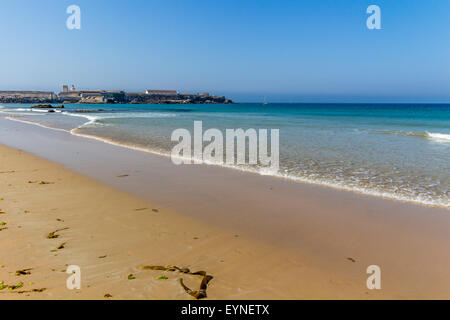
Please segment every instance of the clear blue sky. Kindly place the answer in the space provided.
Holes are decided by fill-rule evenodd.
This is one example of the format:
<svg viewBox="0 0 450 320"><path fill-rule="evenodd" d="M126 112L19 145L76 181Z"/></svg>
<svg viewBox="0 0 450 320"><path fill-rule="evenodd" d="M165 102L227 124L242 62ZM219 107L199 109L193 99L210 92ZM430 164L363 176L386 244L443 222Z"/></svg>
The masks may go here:
<svg viewBox="0 0 450 320"><path fill-rule="evenodd" d="M450 102L450 0L297 0L291 1L257 0L44 0L1 0L0 8L0 90L25 89L42 89L59 91L62 84L74 84L80 89L123 89L132 91L150 88L225 94L239 101L261 101L265 95L269 101L357 102L361 101ZM72 4L80 5L82 12L82 29L77 32L66 29L66 8ZM367 30L366 25L366 9L371 3L381 6L382 30Z"/></svg>

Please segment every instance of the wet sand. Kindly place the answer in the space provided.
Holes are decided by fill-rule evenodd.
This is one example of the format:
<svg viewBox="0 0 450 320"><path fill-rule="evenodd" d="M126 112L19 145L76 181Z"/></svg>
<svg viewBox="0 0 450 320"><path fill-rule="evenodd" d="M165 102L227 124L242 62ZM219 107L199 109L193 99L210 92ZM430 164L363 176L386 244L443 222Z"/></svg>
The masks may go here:
<svg viewBox="0 0 450 320"><path fill-rule="evenodd" d="M0 143L35 154L0 146L0 208L7 213L0 215L8 228L0 232L1 259L0 280L7 284L25 283L22 291L46 287L44 292L17 293L13 290L0 290L0 299L103 299L106 293L117 299L190 299L177 280L182 276L190 288L197 289L199 278L173 273L139 270L139 265L175 265L189 268L193 271L203 270L214 276L207 291L210 299L307 299L450 298L450 210L420 206L343 191L209 166L174 166L168 159L26 124L0 119ZM70 292L64 284L68 276L63 271L73 263L82 268L82 290ZM370 265L380 265L382 272L382 290L368 290L366 286L366 268ZM49 232L66 227L58 239L46 239ZM15 270L33 268L30 275L15 276ZM65 241L64 249L51 252ZM156 280L163 273L168 280ZM132 273L137 279L127 280Z"/></svg>

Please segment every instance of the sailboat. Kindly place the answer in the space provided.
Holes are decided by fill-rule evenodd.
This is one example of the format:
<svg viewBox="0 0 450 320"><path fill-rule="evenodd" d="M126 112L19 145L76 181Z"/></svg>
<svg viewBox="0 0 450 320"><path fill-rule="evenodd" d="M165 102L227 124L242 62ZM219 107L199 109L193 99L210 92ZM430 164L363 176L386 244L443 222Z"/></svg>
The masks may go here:
<svg viewBox="0 0 450 320"><path fill-rule="evenodd" d="M268 102L266 100L266 96L264 96L264 100L263 105L268 105Z"/></svg>

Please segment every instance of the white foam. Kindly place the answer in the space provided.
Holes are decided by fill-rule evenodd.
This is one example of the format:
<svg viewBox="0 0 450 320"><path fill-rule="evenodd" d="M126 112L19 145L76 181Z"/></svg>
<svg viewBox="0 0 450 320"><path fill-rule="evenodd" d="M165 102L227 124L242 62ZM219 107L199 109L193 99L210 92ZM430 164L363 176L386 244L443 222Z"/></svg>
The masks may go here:
<svg viewBox="0 0 450 320"><path fill-rule="evenodd" d="M88 120L89 121L85 123L81 126L84 126L93 123L99 119L99 117L90 115L82 114L71 113L67 112L64 112L61 114L73 117L79 117L84 118Z"/></svg>
<svg viewBox="0 0 450 320"><path fill-rule="evenodd" d="M18 122L29 124L37 126L48 129L70 133L70 131L64 129L58 128L56 128L48 126L35 122L25 120L12 117L5 117L5 119L6 119Z"/></svg>
<svg viewBox="0 0 450 320"><path fill-rule="evenodd" d="M49 109L28 109L33 112L44 113L51 113L48 111L52 110L53 113L59 113L63 112L61 110Z"/></svg>
<svg viewBox="0 0 450 320"><path fill-rule="evenodd" d="M202 161L201 164L217 166L240 171L245 172L285 179L301 183L304 183L316 185L363 194L388 199L428 206L450 208L450 200L446 199L441 199L437 200L421 196L405 196L373 189L355 186L347 185L343 182L330 181L325 179L316 178L312 179L311 178L295 176L279 172L275 172L267 168L246 167L208 161ZM76 128L70 132L74 135L99 141L116 146L122 147L138 151L170 158L173 156L169 153L156 151L151 149L133 145L115 141L111 139L104 138L87 134L78 133ZM192 160L192 159L176 156L177 159L186 160Z"/></svg>
<svg viewBox="0 0 450 320"><path fill-rule="evenodd" d="M401 131L397 130L367 130L370 132L380 133L387 134L391 134L408 136L412 136L430 139L435 141L442 142L450 142L450 134L438 133L426 132L428 131L422 132Z"/></svg>
<svg viewBox="0 0 450 320"><path fill-rule="evenodd" d="M427 137L433 140L443 142L450 142L450 134L437 133L433 133L427 132Z"/></svg>
<svg viewBox="0 0 450 320"><path fill-rule="evenodd" d="M63 112L64 116L65 115L76 117L83 117L91 121L107 119L130 118L158 118L173 117L177 114L165 113L156 113L152 112L144 113L133 112L127 113L99 113L94 115L90 114L80 113L67 112Z"/></svg>
<svg viewBox="0 0 450 320"><path fill-rule="evenodd" d="M5 110L5 109L1 110L0 109L0 113L3 113L9 115L26 116L42 116L45 114L36 114L23 112L17 113L19 112L10 111L10 109Z"/></svg>
<svg viewBox="0 0 450 320"><path fill-rule="evenodd" d="M173 117L177 114L165 113L156 113L152 112L142 113L133 112L127 113L100 113L93 115L92 114L78 113L64 112L61 114L74 117L81 117L86 119L89 121L77 128L85 127L89 125L93 124L101 120L110 119L133 118L160 118Z"/></svg>

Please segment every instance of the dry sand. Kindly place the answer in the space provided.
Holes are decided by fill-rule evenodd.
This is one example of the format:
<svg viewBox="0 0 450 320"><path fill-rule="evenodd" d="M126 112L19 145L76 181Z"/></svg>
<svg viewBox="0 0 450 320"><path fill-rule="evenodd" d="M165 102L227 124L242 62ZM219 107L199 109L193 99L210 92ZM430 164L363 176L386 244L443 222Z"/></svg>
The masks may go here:
<svg viewBox="0 0 450 320"><path fill-rule="evenodd" d="M362 215L361 219L349 220L357 211L338 219L333 212L326 213L329 219L323 219L324 213L319 206L309 208L321 218L316 219L305 213L303 227L298 228L302 242L291 246L275 245L214 224L190 217L112 188L54 163L25 152L0 145L0 210L0 222L6 222L0 234L0 281L8 285L23 283L23 287L15 290L0 290L0 299L105 299L105 294L111 295L113 299L192 299L179 284L178 279L182 277L190 288L197 289L201 278L172 272L140 270L140 265L155 265L187 267L194 271L203 270L214 277L207 290L209 299L311 299L450 298L449 218L445 215L432 216L436 230L426 225L423 230L409 219L391 221L377 218L377 212ZM373 260L382 267L383 290L367 290L366 285L366 269ZM65 283L68 276L65 272L68 265L79 265L82 273L82 290L68 290ZM49 233L62 228L57 239L46 239ZM15 271L29 268L32 274L16 276ZM367 230L375 230L378 236L368 235ZM29 292L29 290L45 288L44 292ZM157 280L160 275L168 276L167 280ZM64 242L64 249L54 250ZM130 274L134 276L133 280L127 279ZM274 235L267 234L268 240Z"/></svg>
<svg viewBox="0 0 450 320"><path fill-rule="evenodd" d="M189 287L195 289L199 286L201 278L168 272L142 271L138 267L142 265L174 265L190 268L194 271L203 270L214 276L207 291L209 297L214 299L281 298L308 297L308 292L295 284L295 277L304 272L304 266L301 259L279 249L257 244L240 236L185 218L168 210L102 185L87 177L73 173L57 165L21 151L0 146L1 163L0 168L0 207L5 214L0 214L0 221L6 222L7 229L0 232L1 253L0 258L0 279L7 285L25 284L21 289L0 291L0 299L103 299L106 293L117 299L190 299L177 281L181 276ZM69 276L65 272L68 265L79 265L82 272L82 290L72 290L66 289L66 280ZM62 228L57 239L47 239L48 233ZM15 271L31 268L31 275L16 276ZM20 292L45 288L43 292ZM156 280L161 275L168 276L168 280ZM63 242L65 248L54 251ZM131 273L137 279L127 280Z"/></svg>

